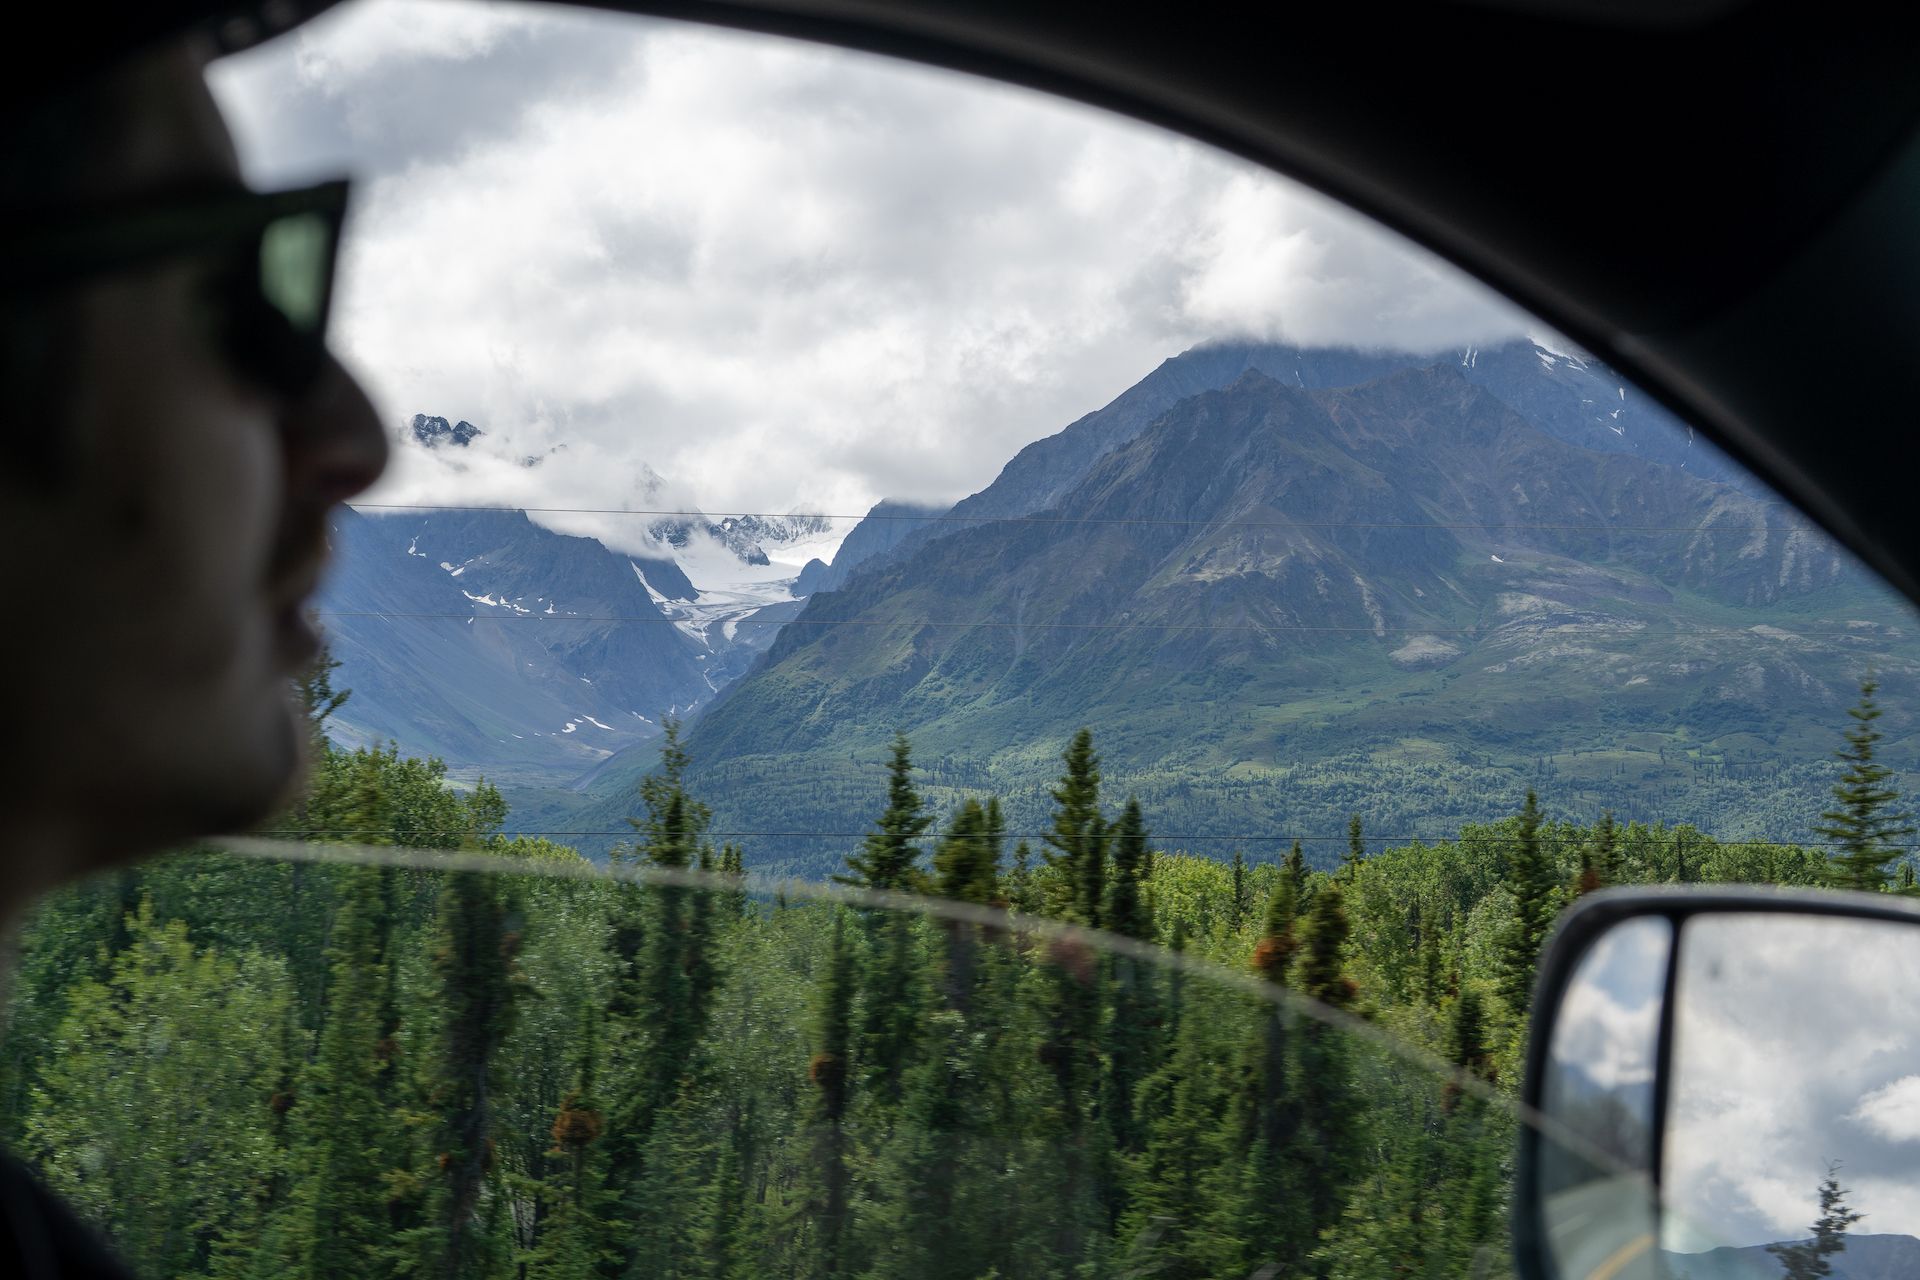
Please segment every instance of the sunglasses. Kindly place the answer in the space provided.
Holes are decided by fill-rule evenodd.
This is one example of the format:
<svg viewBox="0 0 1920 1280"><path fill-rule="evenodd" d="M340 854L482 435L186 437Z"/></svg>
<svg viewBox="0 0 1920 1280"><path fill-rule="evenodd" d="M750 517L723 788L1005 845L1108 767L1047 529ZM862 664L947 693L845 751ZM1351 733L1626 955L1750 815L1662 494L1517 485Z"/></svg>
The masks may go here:
<svg viewBox="0 0 1920 1280"><path fill-rule="evenodd" d="M179 196L114 210L85 212L0 227L0 296L29 296L99 274L138 267L168 257L190 254L215 255L224 265L215 277L214 299L218 335L237 372L269 390L295 398L310 390L328 359L325 342L341 228L348 203L349 182L338 180L296 190L262 193L233 189Z"/></svg>

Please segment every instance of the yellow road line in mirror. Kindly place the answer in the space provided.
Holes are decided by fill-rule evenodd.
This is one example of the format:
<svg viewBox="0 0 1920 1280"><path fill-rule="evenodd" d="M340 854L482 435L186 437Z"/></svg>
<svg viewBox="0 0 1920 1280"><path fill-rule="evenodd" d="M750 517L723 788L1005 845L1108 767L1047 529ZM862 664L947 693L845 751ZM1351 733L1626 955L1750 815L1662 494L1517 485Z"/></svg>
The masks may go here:
<svg viewBox="0 0 1920 1280"><path fill-rule="evenodd" d="M1588 1274L1587 1280L1615 1280L1629 1264L1653 1247L1654 1239L1651 1233L1642 1233L1619 1247Z"/></svg>

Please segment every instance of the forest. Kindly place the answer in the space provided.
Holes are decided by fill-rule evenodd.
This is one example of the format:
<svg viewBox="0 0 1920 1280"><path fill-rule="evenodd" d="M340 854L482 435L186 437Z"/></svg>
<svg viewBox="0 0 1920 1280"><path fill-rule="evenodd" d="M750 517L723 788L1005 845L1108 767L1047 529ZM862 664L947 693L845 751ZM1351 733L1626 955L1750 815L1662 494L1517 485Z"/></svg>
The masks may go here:
<svg viewBox="0 0 1920 1280"><path fill-rule="evenodd" d="M753 850L717 840L676 732L634 797L633 836L602 866L547 840L505 836L508 810L493 787L451 788L438 761L327 745L323 720L342 702L323 663L302 685L316 752L306 797L262 834L312 848L316 857L268 859L200 848L111 874L48 899L20 931L0 1055L0 1137L100 1229L141 1276L588 1279L604 1277L1444 1277L1505 1275L1516 1091L1536 954L1563 905L1603 885L1711 881L1912 888L1912 870L1873 842L1891 831L1884 789L1826 819L1842 849L1723 842L1690 827L1543 814L1530 793L1519 813L1438 843L1371 848L1358 812L1338 863L1196 856L1159 845L1140 803L1102 791L1096 736L1082 729L1063 755L1045 830L1008 832L998 797L978 794L938 813L918 791L910 742L896 738L869 835L849 843L835 892L756 882ZM320 856L338 844L425 851L392 858ZM1872 737L1845 777L1873 792ZM1849 749L1873 728L1857 707Z"/></svg>

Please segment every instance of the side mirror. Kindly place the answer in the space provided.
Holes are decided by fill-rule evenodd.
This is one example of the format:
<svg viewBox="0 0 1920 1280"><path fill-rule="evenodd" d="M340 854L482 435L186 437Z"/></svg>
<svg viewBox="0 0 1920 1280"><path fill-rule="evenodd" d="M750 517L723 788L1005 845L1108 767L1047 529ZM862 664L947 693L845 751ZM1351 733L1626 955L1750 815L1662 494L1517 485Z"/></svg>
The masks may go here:
<svg viewBox="0 0 1920 1280"><path fill-rule="evenodd" d="M1541 959L1523 1096L1531 1121L1521 1136L1513 1211L1516 1271L1531 1280L1778 1280L1782 1277L1920 1276L1920 903L1892 895L1728 889L1607 891L1586 897L1567 914Z"/></svg>

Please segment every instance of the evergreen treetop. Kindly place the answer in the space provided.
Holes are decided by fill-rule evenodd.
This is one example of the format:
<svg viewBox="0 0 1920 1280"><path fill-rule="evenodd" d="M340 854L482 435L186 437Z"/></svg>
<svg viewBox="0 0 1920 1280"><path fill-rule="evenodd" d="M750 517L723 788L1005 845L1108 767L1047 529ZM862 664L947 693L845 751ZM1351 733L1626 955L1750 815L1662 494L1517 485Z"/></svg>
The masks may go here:
<svg viewBox="0 0 1920 1280"><path fill-rule="evenodd" d="M1348 845L1337 874L1344 880L1351 881L1355 871L1366 857L1362 819L1358 812L1350 814L1348 829Z"/></svg>
<svg viewBox="0 0 1920 1280"><path fill-rule="evenodd" d="M1323 1004L1341 1009L1352 1003L1357 993L1355 984L1346 977L1344 951L1351 929L1344 907L1344 894L1337 883L1328 883L1316 892L1308 909L1298 962L1297 987L1306 996Z"/></svg>
<svg viewBox="0 0 1920 1280"><path fill-rule="evenodd" d="M934 824L934 816L924 812L924 803L912 781L911 743L904 733L896 734L889 751L887 808L876 821L877 830L865 836L861 850L847 857L849 873L832 877L838 883L886 891L914 891L923 887L924 874L918 866L921 849L914 843Z"/></svg>
<svg viewBox="0 0 1920 1280"><path fill-rule="evenodd" d="M1874 723L1884 714L1875 699L1877 681L1870 675L1860 681L1860 701L1847 712L1852 722L1845 734L1845 743L1834 755L1846 767L1832 789L1836 806L1822 814L1823 822L1814 829L1835 846L1830 855L1832 884L1842 888L1872 891L1884 889L1892 877L1892 865L1902 852L1893 842L1914 834L1910 813L1895 810L1899 797L1891 770L1875 759L1876 747L1883 736Z"/></svg>
<svg viewBox="0 0 1920 1280"><path fill-rule="evenodd" d="M689 798L682 783L689 758L679 741L680 721L670 718L663 721L664 736L659 769L641 780L638 789L647 812L644 818L628 818L629 823L642 835L642 855L655 866L672 869L687 869L695 864L703 837L712 818L709 807Z"/></svg>
<svg viewBox="0 0 1920 1280"><path fill-rule="evenodd" d="M1112 829L1112 873L1103 917L1105 927L1112 932L1135 939L1151 939L1154 935L1151 905L1145 895L1146 880L1150 872L1151 854L1141 806L1136 797L1130 797L1121 817Z"/></svg>
<svg viewBox="0 0 1920 1280"><path fill-rule="evenodd" d="M1507 884L1513 896L1513 913L1501 948L1499 982L1501 995L1514 1014L1524 1014L1529 1007L1536 962L1557 910L1557 886L1551 856L1543 849L1539 833L1542 820L1535 791L1528 789L1517 824L1514 846L1507 868Z"/></svg>
<svg viewBox="0 0 1920 1280"><path fill-rule="evenodd" d="M1572 894L1576 898L1608 885L1618 883L1620 875L1617 829L1611 810L1606 810L1595 826L1590 841L1582 843L1579 856L1579 865Z"/></svg>
<svg viewBox="0 0 1920 1280"><path fill-rule="evenodd" d="M1292 883L1296 899L1304 895L1307 881L1307 870L1301 841L1295 838L1282 865L1285 876Z"/></svg>
<svg viewBox="0 0 1920 1280"><path fill-rule="evenodd" d="M1298 895L1292 877L1282 874L1269 900L1260 939L1256 945L1252 963L1256 971L1276 985L1286 985L1290 968L1299 946L1295 933L1295 923L1298 910Z"/></svg>
<svg viewBox="0 0 1920 1280"><path fill-rule="evenodd" d="M1242 928L1251 903L1246 860L1242 851L1235 849L1230 864L1230 881L1228 927L1230 932L1238 933Z"/></svg>
<svg viewBox="0 0 1920 1280"><path fill-rule="evenodd" d="M1820 1280L1833 1274L1831 1257L1846 1250L1846 1231L1865 1216L1847 1207L1845 1198L1847 1193L1837 1182L1839 1165L1830 1164L1818 1188L1819 1216L1813 1225L1811 1238L1801 1242L1768 1244L1766 1251L1780 1260L1785 1269L1786 1280Z"/></svg>
<svg viewBox="0 0 1920 1280"><path fill-rule="evenodd" d="M1044 837L1051 850L1045 853L1048 864L1061 871L1065 901L1053 904L1062 918L1099 928L1104 900L1108 832L1099 808L1100 768L1089 728L1078 730L1062 757L1066 769L1051 795L1056 805L1052 829Z"/></svg>
<svg viewBox="0 0 1920 1280"><path fill-rule="evenodd" d="M999 896L998 855L993 839L990 813L977 801L969 798L953 816L934 856L934 890L943 898L985 905Z"/></svg>

